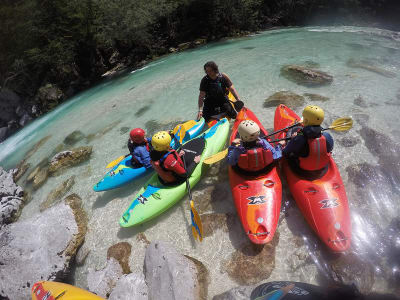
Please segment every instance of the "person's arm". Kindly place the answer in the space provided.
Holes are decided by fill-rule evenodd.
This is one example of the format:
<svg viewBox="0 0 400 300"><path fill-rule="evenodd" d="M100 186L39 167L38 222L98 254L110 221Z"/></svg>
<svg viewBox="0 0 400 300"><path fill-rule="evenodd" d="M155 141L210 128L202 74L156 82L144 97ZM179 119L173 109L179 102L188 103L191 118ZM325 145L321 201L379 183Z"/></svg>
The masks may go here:
<svg viewBox="0 0 400 300"><path fill-rule="evenodd" d="M185 177L187 176L186 171L184 167L183 162L180 158L176 159L174 155L170 155L165 159L164 164L164 168L175 173L177 175L181 177Z"/></svg>
<svg viewBox="0 0 400 300"><path fill-rule="evenodd" d="M300 152L307 142L306 138L302 135L298 135L291 139L283 150L282 152L285 157L289 157L292 155L297 156L295 157L299 156Z"/></svg>
<svg viewBox="0 0 400 300"><path fill-rule="evenodd" d="M327 151L328 153L332 152L334 146L334 142L332 137L329 133L325 132L323 134L326 140L327 147Z"/></svg>
<svg viewBox="0 0 400 300"><path fill-rule="evenodd" d="M138 151L135 151L135 156L136 158L140 163L143 166L147 169L151 168L152 166L150 160L150 155L146 148L144 147L139 147L141 148L136 150Z"/></svg>
<svg viewBox="0 0 400 300"><path fill-rule="evenodd" d="M270 150L272 153L274 161L275 160L279 159L282 157L282 153L281 146L278 144L275 148L266 140L262 138L260 139L261 141L262 147L266 150Z"/></svg>
<svg viewBox="0 0 400 300"><path fill-rule="evenodd" d="M234 87L232 82L227 74L223 73L222 72L222 76L225 78L227 85L227 86L229 90L238 102L239 100L240 102L240 98L235 88Z"/></svg>
<svg viewBox="0 0 400 300"><path fill-rule="evenodd" d="M229 146L228 149L227 161L229 165L233 166L237 164L241 153L241 147L239 146Z"/></svg>
<svg viewBox="0 0 400 300"><path fill-rule="evenodd" d="M132 154L134 150L134 148L133 144L129 138L128 140L127 147L128 147L130 154Z"/></svg>
<svg viewBox="0 0 400 300"><path fill-rule="evenodd" d="M197 120L198 120L202 117L203 113L204 99L206 94L205 91L201 91L200 89L198 100L198 109Z"/></svg>

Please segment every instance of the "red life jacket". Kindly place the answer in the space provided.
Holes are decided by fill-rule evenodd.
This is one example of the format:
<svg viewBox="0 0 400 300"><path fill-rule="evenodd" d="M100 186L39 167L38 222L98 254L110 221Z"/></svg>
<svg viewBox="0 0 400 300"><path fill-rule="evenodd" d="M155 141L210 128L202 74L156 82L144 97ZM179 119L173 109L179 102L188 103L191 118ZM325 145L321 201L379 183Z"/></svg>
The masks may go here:
<svg viewBox="0 0 400 300"><path fill-rule="evenodd" d="M132 159L135 163L140 164L139 160L132 154ZM150 148L148 143L146 139L145 143L147 151L150 152Z"/></svg>
<svg viewBox="0 0 400 300"><path fill-rule="evenodd" d="M246 153L239 156L238 165L239 168L248 171L258 171L266 167L273 162L273 156L271 151L269 150L264 149L261 147L256 147L258 148L249 149Z"/></svg>
<svg viewBox="0 0 400 300"><path fill-rule="evenodd" d="M168 155L173 154L178 161L179 161L179 157L175 150L171 149L159 160L157 161L151 161L151 163L154 169L165 183L172 183L177 181L178 179L173 172L166 170L163 166L163 164Z"/></svg>
<svg viewBox="0 0 400 300"><path fill-rule="evenodd" d="M307 140L309 147L309 155L306 157L299 157L299 167L304 170L313 171L319 170L325 167L329 163L330 155L327 151L327 146L325 137L322 134L320 137L312 139Z"/></svg>

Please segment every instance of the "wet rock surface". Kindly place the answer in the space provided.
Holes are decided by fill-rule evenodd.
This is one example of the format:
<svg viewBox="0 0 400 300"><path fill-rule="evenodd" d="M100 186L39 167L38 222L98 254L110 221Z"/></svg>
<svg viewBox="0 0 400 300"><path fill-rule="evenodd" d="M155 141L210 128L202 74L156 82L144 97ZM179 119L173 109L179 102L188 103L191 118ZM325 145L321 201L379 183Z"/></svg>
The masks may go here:
<svg viewBox="0 0 400 300"><path fill-rule="evenodd" d="M73 146L74 145L80 141L85 138L85 136L81 131L77 130L75 130L66 137L63 142L67 145L69 146Z"/></svg>
<svg viewBox="0 0 400 300"><path fill-rule="evenodd" d="M268 279L275 267L275 249L279 241L279 232L276 232L274 238L270 243L263 245L256 245L249 242L241 247L241 248L232 254L231 258L227 261L225 263L222 271L226 272L229 276L239 284L244 285L254 284L262 280Z"/></svg>
<svg viewBox="0 0 400 300"><path fill-rule="evenodd" d="M111 300L133 300L131 299L140 300L145 300L149 299L148 296L148 289L145 280L144 275L140 273L132 273L127 275L122 276L117 282L115 287L112 291L108 299Z"/></svg>
<svg viewBox="0 0 400 300"><path fill-rule="evenodd" d="M38 102L45 111L49 111L56 107L65 97L65 96L61 90L55 85L49 84L48 84L40 88L39 89L35 98L37 104Z"/></svg>
<svg viewBox="0 0 400 300"><path fill-rule="evenodd" d="M155 134L156 132L164 130L166 131L171 130L177 125L184 122L184 121L179 120L175 120L163 122L160 122L156 120L150 120L145 123L146 133L146 135L150 137L151 136Z"/></svg>
<svg viewBox="0 0 400 300"><path fill-rule="evenodd" d="M343 137L345 138L338 139L338 143L344 147L349 148L349 147L353 147L361 142L361 140L357 137Z"/></svg>
<svg viewBox="0 0 400 300"><path fill-rule="evenodd" d="M128 131L129 133L130 128L128 127L121 127L120 130L120 134L123 135L127 133Z"/></svg>
<svg viewBox="0 0 400 300"><path fill-rule="evenodd" d="M83 241L87 228L87 218L81 207L81 199L76 195L71 195L58 205L51 208L40 214L32 216L31 218L8 225L3 228L0 234L0 259L1 263L0 274L0 298L3 297L11 299L30 299L30 289L35 282L41 280L60 280L64 278L69 271L70 261L75 254L77 249Z"/></svg>
<svg viewBox="0 0 400 300"><path fill-rule="evenodd" d="M367 70L378 74L384 76L388 78L392 78L396 77L396 74L390 71L384 69L375 65L371 62L370 61L362 60L349 59L346 63L347 66L353 68L359 68Z"/></svg>
<svg viewBox="0 0 400 300"><path fill-rule="evenodd" d="M192 261L180 254L166 242L153 242L148 247L146 251L144 266L145 279L149 290L149 299L200 299L201 291L204 287L200 286L198 278L198 271L196 266Z"/></svg>
<svg viewBox="0 0 400 300"><path fill-rule="evenodd" d="M63 182L53 190L50 192L45 201L43 201L40 205L40 211L42 211L56 204L58 200L62 198L71 188L74 185L75 181L75 176L71 176L70 178Z"/></svg>
<svg viewBox="0 0 400 300"><path fill-rule="evenodd" d="M107 251L107 259L113 258L119 262L123 271L124 274L128 274L132 272L131 271L129 265L129 259L131 252L131 245L127 242L120 242L110 247Z"/></svg>
<svg viewBox="0 0 400 300"><path fill-rule="evenodd" d="M204 237L207 237L213 235L216 230L223 230L224 232L228 232L229 230L228 229L231 225L235 223L235 218L237 218L237 214L211 213L209 214L204 214L200 215L201 220L203 225L203 231Z"/></svg>
<svg viewBox="0 0 400 300"><path fill-rule="evenodd" d="M143 114L151 109L151 106L149 105L145 105L147 106L141 107L137 112L136 111L134 115L137 117L142 116Z"/></svg>
<svg viewBox="0 0 400 300"><path fill-rule="evenodd" d="M7 172L0 167L0 229L4 224L8 224L14 221L18 218L25 203L24 198L24 191L20 186L16 185L14 181L12 172Z"/></svg>
<svg viewBox="0 0 400 300"><path fill-rule="evenodd" d="M16 182L24 175L31 165L31 164L26 162L26 160L22 160L13 171L13 176L14 182Z"/></svg>
<svg viewBox="0 0 400 300"><path fill-rule="evenodd" d="M280 104L284 104L292 109L295 109L304 105L305 101L304 97L302 96L289 91L281 91L275 93L269 97L265 100L263 106L266 108L275 107L279 105Z"/></svg>
<svg viewBox="0 0 400 300"><path fill-rule="evenodd" d="M214 296L212 300L249 300L252 292L254 288L253 286L239 286L221 294Z"/></svg>
<svg viewBox="0 0 400 300"><path fill-rule="evenodd" d="M327 85L331 84L333 80L333 76L332 76L327 73L317 70L298 65L289 65L281 67L280 75L291 81L299 85L310 87L320 86Z"/></svg>
<svg viewBox="0 0 400 300"><path fill-rule="evenodd" d="M55 176L59 175L59 173L65 169L76 165L82 162L88 160L92 152L92 146L88 146L86 147L80 147L72 149L68 151L64 151L57 154L51 159L49 169L50 175Z"/></svg>
<svg viewBox="0 0 400 300"><path fill-rule="evenodd" d="M90 291L104 298L108 298L108 297L120 278L121 278L123 274L122 269L118 261L111 257L107 262L106 266L102 269L97 271L90 268L88 269L88 273L87 277L88 287Z"/></svg>
<svg viewBox="0 0 400 300"><path fill-rule="evenodd" d="M36 190L38 189L47 181L49 173L49 168L47 167L43 167L45 168L40 168L36 174L33 179L33 189Z"/></svg>

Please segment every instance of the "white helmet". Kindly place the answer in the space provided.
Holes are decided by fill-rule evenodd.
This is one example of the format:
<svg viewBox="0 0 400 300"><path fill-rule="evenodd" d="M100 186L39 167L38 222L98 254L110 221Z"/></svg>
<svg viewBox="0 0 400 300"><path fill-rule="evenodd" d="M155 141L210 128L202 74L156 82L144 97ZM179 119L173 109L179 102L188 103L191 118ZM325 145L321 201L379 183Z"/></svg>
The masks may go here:
<svg viewBox="0 0 400 300"><path fill-rule="evenodd" d="M260 134L260 128L254 121L250 120L245 120L240 123L238 129L239 134L241 138L244 142L249 142L256 141L258 138Z"/></svg>

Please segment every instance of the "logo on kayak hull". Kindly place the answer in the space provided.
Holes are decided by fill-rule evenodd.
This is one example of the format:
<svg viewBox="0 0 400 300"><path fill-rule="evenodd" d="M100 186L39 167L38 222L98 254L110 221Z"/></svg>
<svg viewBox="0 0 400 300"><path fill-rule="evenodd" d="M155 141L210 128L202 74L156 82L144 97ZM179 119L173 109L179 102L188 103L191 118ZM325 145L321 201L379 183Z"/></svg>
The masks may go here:
<svg viewBox="0 0 400 300"><path fill-rule="evenodd" d="M143 204L145 204L146 200L147 201L149 200L141 194L138 198L139 201Z"/></svg>
<svg viewBox="0 0 400 300"><path fill-rule="evenodd" d="M261 195L259 196L251 196L247 198L247 199L251 201L247 204L250 205L254 205L261 204L266 202L265 198L267 197Z"/></svg>
<svg viewBox="0 0 400 300"><path fill-rule="evenodd" d="M330 199L325 199L318 202L322 204L322 205L320 209L323 209L336 207L340 205L337 198L332 198Z"/></svg>

